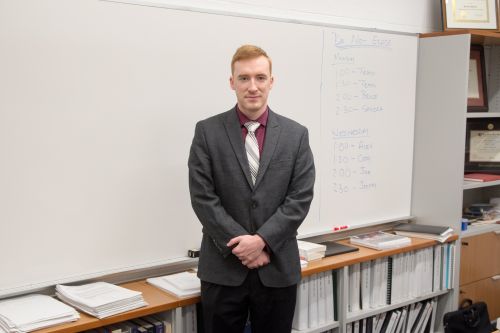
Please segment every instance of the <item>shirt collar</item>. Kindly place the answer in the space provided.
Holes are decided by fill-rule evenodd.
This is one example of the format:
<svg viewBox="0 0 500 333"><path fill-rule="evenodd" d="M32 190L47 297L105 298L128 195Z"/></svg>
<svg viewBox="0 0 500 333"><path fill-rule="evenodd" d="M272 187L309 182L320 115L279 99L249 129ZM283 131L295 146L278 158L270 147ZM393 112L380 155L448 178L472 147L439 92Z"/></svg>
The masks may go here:
<svg viewBox="0 0 500 333"><path fill-rule="evenodd" d="M269 108L267 107L266 106L266 111L257 119L255 121L260 123L260 125L265 127L267 124L269 112ZM236 106L237 113L239 120L241 126L245 126L243 125L251 120L239 110L238 106Z"/></svg>

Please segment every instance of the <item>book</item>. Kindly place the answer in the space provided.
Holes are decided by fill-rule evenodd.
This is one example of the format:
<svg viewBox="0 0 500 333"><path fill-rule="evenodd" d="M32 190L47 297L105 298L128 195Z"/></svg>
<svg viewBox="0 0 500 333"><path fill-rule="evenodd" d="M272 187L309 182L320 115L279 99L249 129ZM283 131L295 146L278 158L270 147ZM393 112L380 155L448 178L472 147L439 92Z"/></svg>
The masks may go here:
<svg viewBox="0 0 500 333"><path fill-rule="evenodd" d="M352 252L359 251L359 248L346 245L332 241L328 241L324 242L318 243L326 246L325 257L337 255Z"/></svg>
<svg viewBox="0 0 500 333"><path fill-rule="evenodd" d="M418 233L399 231L394 231L397 235L409 237L421 238L434 240L439 242L442 243L447 242L445 241L453 235L449 234L444 236L437 236L432 234Z"/></svg>
<svg viewBox="0 0 500 333"><path fill-rule="evenodd" d="M134 323L138 326L141 327L146 330L147 333L155 333L155 328L153 325L146 321L141 318L136 318L130 321Z"/></svg>
<svg viewBox="0 0 500 333"><path fill-rule="evenodd" d="M439 236L444 236L453 233L453 229L449 227L445 226L438 226L432 225L407 223L403 223L398 225L393 228L394 231L403 231L407 232L418 233L429 234Z"/></svg>
<svg viewBox="0 0 500 333"><path fill-rule="evenodd" d="M405 223L394 227L393 230L395 234L410 237L430 239L438 241L442 243L446 241L450 237L453 235L453 229L449 227L435 226L430 225L410 224Z"/></svg>
<svg viewBox="0 0 500 333"><path fill-rule="evenodd" d="M362 246L378 250L382 250L396 248L406 246L411 244L411 240L409 237L398 235L388 233L380 231L377 231L353 236L350 237L350 242L353 244Z"/></svg>
<svg viewBox="0 0 500 333"><path fill-rule="evenodd" d="M484 182L495 181L500 180L500 175L496 174L476 173L469 173L464 175L464 179L465 181Z"/></svg>
<svg viewBox="0 0 500 333"><path fill-rule="evenodd" d="M162 321L152 316L145 316L147 317L142 317L142 319L153 325L155 329L154 332L155 333L165 333L164 330L164 325Z"/></svg>

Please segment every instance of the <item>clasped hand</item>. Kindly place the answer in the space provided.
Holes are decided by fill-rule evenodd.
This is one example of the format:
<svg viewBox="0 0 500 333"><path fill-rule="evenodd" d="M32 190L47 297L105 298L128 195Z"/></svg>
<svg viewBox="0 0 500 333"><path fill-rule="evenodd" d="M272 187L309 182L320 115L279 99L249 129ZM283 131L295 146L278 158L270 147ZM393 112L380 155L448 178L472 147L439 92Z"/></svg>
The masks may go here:
<svg viewBox="0 0 500 333"><path fill-rule="evenodd" d="M243 235L232 238L227 244L228 248L234 245L237 245L233 248L232 252L242 263L244 265L251 269L257 268L266 265L270 262L269 254L263 250L265 246L265 243L262 238L258 235Z"/></svg>

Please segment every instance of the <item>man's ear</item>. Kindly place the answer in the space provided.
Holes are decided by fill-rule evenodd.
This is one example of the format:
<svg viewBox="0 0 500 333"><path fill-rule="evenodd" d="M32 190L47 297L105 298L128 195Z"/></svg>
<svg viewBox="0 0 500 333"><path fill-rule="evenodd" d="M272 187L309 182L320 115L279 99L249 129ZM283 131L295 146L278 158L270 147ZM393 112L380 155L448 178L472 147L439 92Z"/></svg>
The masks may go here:
<svg viewBox="0 0 500 333"><path fill-rule="evenodd" d="M234 84L234 80L233 76L230 76L229 80L230 86L232 90L235 90Z"/></svg>

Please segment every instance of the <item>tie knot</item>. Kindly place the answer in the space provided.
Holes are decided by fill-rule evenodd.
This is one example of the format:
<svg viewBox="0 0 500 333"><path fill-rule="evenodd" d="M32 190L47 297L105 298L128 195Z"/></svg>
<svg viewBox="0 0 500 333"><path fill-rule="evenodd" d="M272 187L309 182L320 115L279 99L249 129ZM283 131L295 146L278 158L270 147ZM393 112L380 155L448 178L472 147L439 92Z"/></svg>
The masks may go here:
<svg viewBox="0 0 500 333"><path fill-rule="evenodd" d="M254 133L260 125L260 122L250 121L244 124L244 125L247 129L250 132Z"/></svg>

